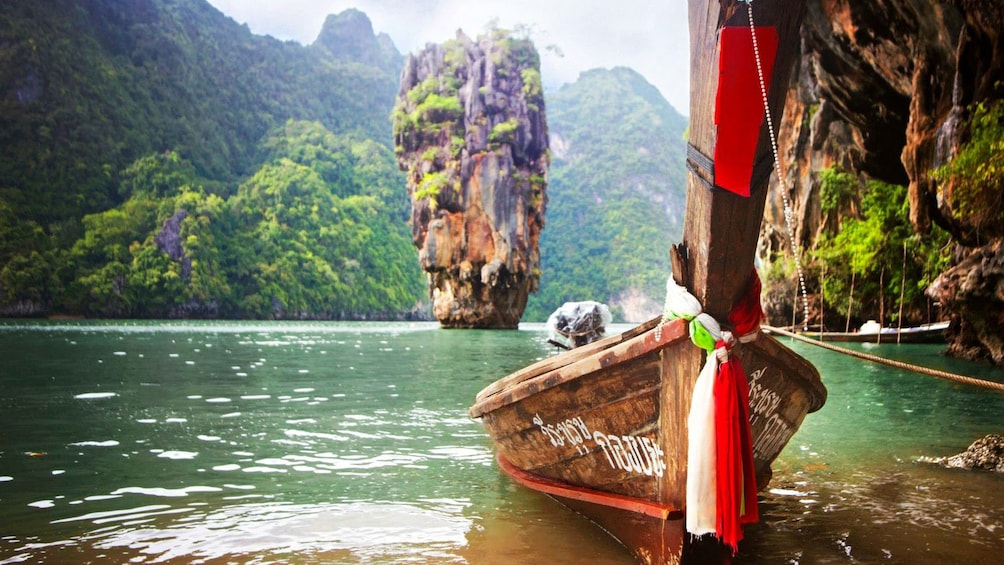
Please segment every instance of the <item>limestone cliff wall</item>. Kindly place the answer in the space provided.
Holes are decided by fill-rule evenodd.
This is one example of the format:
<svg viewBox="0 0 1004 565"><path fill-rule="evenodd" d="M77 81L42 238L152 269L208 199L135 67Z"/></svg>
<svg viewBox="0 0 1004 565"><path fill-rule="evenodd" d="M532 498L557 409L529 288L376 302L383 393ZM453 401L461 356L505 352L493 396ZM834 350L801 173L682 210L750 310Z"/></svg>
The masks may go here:
<svg viewBox="0 0 1004 565"><path fill-rule="evenodd" d="M967 271L975 265L1000 265L1002 260L964 261L970 254L994 255L1001 247L983 225L983 242L973 237L975 229L952 208L951 186L939 186L930 172L949 161L968 136L963 126L972 103L1000 99L1004 94L1000 82L1004 80L1004 4L997 0L809 0L802 32L802 57L794 79L779 136L800 245L810 249L814 238L825 230L832 232L838 227L839 215L855 214L854 209L843 209L826 217L820 212L819 171L834 166L866 178L908 186L911 223L923 235L934 222L948 230L959 244L956 264ZM982 314L1004 319L1004 292L983 289L974 294L946 292L947 287L961 290L963 286L943 284L936 297L947 312L953 312L955 334L968 333L964 341L984 343L983 355L1004 360L1003 335L986 335L992 324L966 319L959 312L974 310L964 305L979 296ZM775 179L761 242L763 259L785 245L783 210Z"/></svg>
<svg viewBox="0 0 1004 565"><path fill-rule="evenodd" d="M547 168L549 164L547 124L539 71L539 56L530 41L512 38L499 31L473 41L459 31L456 39L441 45L430 45L405 61L394 119L395 142L400 167L408 173L408 189L413 203L411 223L421 265L428 274L434 314L444 327L516 328L530 292L537 289L539 277L539 237L544 225Z"/></svg>

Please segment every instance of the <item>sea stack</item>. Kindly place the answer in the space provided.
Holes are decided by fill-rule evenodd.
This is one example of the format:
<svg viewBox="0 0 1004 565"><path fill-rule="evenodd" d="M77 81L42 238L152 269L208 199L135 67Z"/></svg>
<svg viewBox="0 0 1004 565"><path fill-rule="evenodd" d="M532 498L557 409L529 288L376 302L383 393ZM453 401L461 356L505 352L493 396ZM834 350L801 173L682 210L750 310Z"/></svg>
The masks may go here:
<svg viewBox="0 0 1004 565"><path fill-rule="evenodd" d="M407 172L407 186L412 202L411 224L421 266L428 274L434 314L443 327L516 329L530 293L537 289L540 271L539 244L547 200L548 136L537 50L529 39L516 38L502 30L494 30L474 41L458 30L456 38L441 45L431 43L419 53L406 57L393 118L396 154L400 168Z"/></svg>

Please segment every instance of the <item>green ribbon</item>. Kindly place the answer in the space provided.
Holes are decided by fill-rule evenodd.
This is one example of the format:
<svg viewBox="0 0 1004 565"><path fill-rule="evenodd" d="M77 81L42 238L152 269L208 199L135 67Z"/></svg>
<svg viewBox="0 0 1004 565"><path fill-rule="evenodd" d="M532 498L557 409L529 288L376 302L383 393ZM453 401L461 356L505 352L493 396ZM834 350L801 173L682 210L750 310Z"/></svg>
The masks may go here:
<svg viewBox="0 0 1004 565"><path fill-rule="evenodd" d="M721 332L720 325L708 314L702 313L690 322L690 332L691 338L694 344L709 352L714 352L717 342L721 340Z"/></svg>

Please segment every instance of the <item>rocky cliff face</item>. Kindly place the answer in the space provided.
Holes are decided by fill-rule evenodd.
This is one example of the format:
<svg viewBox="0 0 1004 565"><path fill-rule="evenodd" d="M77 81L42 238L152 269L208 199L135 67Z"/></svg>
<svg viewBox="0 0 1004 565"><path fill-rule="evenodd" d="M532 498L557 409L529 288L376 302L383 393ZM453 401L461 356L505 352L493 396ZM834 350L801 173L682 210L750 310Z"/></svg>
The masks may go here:
<svg viewBox="0 0 1004 565"><path fill-rule="evenodd" d="M429 276L434 314L444 327L516 328L530 293L538 287L540 259L538 247L546 203L546 175L549 162L547 126L539 70L539 57L532 44L497 31L474 42L459 31L456 39L441 45L432 45L405 60L397 103L393 115L396 150L400 167L408 173L408 189L413 202L411 223L421 265Z"/></svg>
<svg viewBox="0 0 1004 565"><path fill-rule="evenodd" d="M965 125L972 104L1004 98L1004 39L1004 6L997 0L809 0L802 32L803 56L790 92L780 136L796 224L798 243L807 248L821 231L835 231L839 217L824 217L820 210L820 170L830 167L856 172L860 177L908 186L911 223L923 235L934 223L948 230L960 245L954 273L946 274L952 281L974 276L987 281L1000 277L970 273L984 268L997 269L1002 260L964 260L971 255L994 255L1000 247L993 229L968 224L960 215L949 184L935 182L930 172L951 160L968 136ZM977 289L947 282L939 286L937 298L954 316L953 328L960 342L981 344L982 355L1004 360L1004 325L989 320L1004 319L1004 291L982 286ZM775 185L762 242L764 257L783 244L784 219Z"/></svg>

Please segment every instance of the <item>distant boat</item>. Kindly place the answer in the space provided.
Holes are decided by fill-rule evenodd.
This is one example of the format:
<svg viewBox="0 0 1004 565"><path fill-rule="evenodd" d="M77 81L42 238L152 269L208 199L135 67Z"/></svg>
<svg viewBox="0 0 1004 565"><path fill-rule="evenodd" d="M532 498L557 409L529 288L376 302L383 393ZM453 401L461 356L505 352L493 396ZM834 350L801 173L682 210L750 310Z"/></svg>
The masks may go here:
<svg viewBox="0 0 1004 565"><path fill-rule="evenodd" d="M882 343L890 344L901 343L946 343L946 337L949 321L940 322L905 328L884 328L874 321L869 321L856 332L824 332L808 330L797 332L806 337L822 341L837 342Z"/></svg>
<svg viewBox="0 0 1004 565"><path fill-rule="evenodd" d="M558 347L568 350L594 342L604 337L606 326L612 322L612 316L607 305L592 301L583 301L581 302L567 302L550 315L546 324L548 332L548 342Z"/></svg>
<svg viewBox="0 0 1004 565"><path fill-rule="evenodd" d="M520 484L547 494L593 521L621 542L644 564L680 563L681 559L716 560L739 540L710 529L723 542L692 543L695 522L689 512L707 506L688 502L696 490L687 481L717 476L717 486L733 484L735 465L722 473L712 470L698 471L689 451L704 445L733 445L716 438L705 442L690 439L696 426L689 423L696 390L709 381L700 378L707 354L691 340L701 331L681 318L662 325L658 318L634 329L543 360L500 379L480 392L469 413L481 419L494 443L500 469ZM742 456L717 457L740 466L740 496L754 498L731 517L756 507L754 491L765 488L771 476L771 464L809 414L823 406L827 393L814 366L759 329L759 283L754 274L754 258L772 164L771 140L764 125L764 107L768 100L773 123L778 123L786 96L790 70L799 53L799 28L805 0L759 0L748 7L735 1L690 0L691 51L691 104L688 158L688 195L683 244L672 247L673 276L711 320L729 321L751 289L756 288L757 319L748 338L732 350L747 371L745 380L734 379L738 391L748 384L748 417L741 403L735 403L739 416L710 426L715 433L734 424L744 446ZM756 489L746 487L754 476Z"/></svg>

